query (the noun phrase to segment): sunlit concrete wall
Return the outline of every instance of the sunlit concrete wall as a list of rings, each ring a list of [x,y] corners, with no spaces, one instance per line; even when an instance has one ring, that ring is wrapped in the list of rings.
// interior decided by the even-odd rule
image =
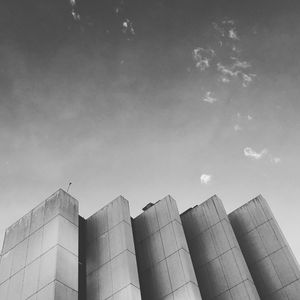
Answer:
[[[227,214],[221,201],[217,196],[214,196],[200,205],[188,210],[181,215],[182,222],[190,251],[202,297],[205,300],[213,299],[224,300],[255,300],[260,299],[257,292],[252,279],[229,221]]]
[[[171,197],[168,196],[147,209],[133,221],[134,226],[135,241],[138,265],[142,296],[142,300],[200,300],[201,298],[190,256],[189,250],[186,241],[176,203]]]
[[[78,286],[78,202],[73,198],[62,190],[59,190],[45,201],[35,208],[6,230],[3,246],[0,267],[0,300],[56,300],[60,299],[71,300],[77,300]]]
[[[260,196],[259,196],[233,212],[229,216],[232,225],[241,248],[261,298],[265,300],[300,300],[300,275],[299,266],[290,249],[266,201]]]
[[[133,236],[128,201],[120,196],[86,220],[86,242],[87,240],[86,257],[87,291],[87,300],[97,300],[101,299],[114,300],[141,300]]]

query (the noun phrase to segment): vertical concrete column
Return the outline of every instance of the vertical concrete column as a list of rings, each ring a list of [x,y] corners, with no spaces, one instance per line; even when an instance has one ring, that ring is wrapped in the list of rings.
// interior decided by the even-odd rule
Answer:
[[[206,300],[242,300],[256,300],[260,299],[257,292],[233,231],[221,200],[217,196],[213,196],[205,202],[193,208],[188,210],[181,215],[181,219],[187,240],[202,297]]]
[[[101,299],[114,300],[141,300],[135,252],[129,207],[128,201],[120,196],[86,220],[86,240],[87,238],[86,259],[87,287],[87,300],[97,300]]]
[[[146,209],[143,213],[134,219],[133,223],[139,273],[143,300],[158,300],[162,299],[167,300],[200,300],[201,298],[197,282],[191,260],[189,251],[184,234],[180,218],[175,200],[168,196]]]
[[[78,202],[63,190],[59,190],[6,230],[0,266],[0,300],[56,300],[60,299],[77,300],[78,286],[77,278],[78,274]]]
[[[258,291],[262,299],[275,300],[295,300],[300,298],[300,273],[299,266],[267,203],[263,197],[259,196],[243,206],[232,212],[229,216],[231,223]]]

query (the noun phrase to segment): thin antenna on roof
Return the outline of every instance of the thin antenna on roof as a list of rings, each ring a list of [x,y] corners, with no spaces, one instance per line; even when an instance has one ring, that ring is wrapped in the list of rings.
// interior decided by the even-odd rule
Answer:
[[[69,182],[68,189],[67,187],[67,192],[69,192],[70,187],[72,183],[73,182]]]

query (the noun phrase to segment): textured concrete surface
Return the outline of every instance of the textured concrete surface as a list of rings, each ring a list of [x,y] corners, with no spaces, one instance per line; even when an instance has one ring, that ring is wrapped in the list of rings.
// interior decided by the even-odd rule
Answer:
[[[267,203],[263,197],[259,196],[231,213],[229,217],[239,243],[259,293],[262,299],[275,300],[293,300],[300,299],[300,273],[299,266],[272,213]]]
[[[201,299],[200,293],[191,260],[189,251],[184,234],[176,203],[169,195],[167,197],[159,201],[154,205],[147,208],[144,213],[135,218],[133,222],[136,249],[138,265],[142,296],[142,300],[157,300],[161,299],[170,300],[197,300]]]
[[[87,285],[87,300],[97,300],[101,299],[114,300],[120,299],[125,300],[141,300],[133,236],[128,201],[120,196],[86,220],[86,263]]]
[[[225,300],[241,300],[239,299],[255,300],[259,299],[259,297],[248,269],[229,221],[227,214],[221,201],[217,196],[213,196],[205,202],[187,211],[181,215],[182,222],[190,251],[193,263],[201,293],[203,299],[208,300],[212,299]]]
[[[0,300],[55,300],[60,299],[77,300],[78,282],[77,276],[78,270],[78,202],[73,198],[62,190],[59,190],[7,229],[3,245],[0,266]]]

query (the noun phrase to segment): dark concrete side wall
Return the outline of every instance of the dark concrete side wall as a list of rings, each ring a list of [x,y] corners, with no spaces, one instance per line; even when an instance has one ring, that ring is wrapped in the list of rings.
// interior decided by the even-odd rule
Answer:
[[[256,300],[260,299],[257,292],[233,231],[221,200],[217,196],[213,196],[205,202],[187,211],[181,215],[181,219],[187,240],[202,297],[205,300],[215,299],[222,300]]]
[[[0,265],[0,300],[18,300],[25,299],[32,300],[57,299],[78,300],[78,201],[62,190],[59,190],[6,230]]]
[[[134,219],[133,223],[135,242],[142,296],[142,300],[201,300],[200,294],[186,241],[183,230],[179,214],[175,200],[167,196],[148,209],[143,213]]]
[[[133,236],[129,207],[128,201],[120,196],[86,220],[86,264],[87,296],[86,300],[97,300],[101,299],[114,300],[141,300],[139,283]]]
[[[263,197],[259,196],[236,210],[229,214],[229,218],[253,278],[255,284],[262,300],[300,300],[300,273],[299,266],[271,211],[267,203]]]

